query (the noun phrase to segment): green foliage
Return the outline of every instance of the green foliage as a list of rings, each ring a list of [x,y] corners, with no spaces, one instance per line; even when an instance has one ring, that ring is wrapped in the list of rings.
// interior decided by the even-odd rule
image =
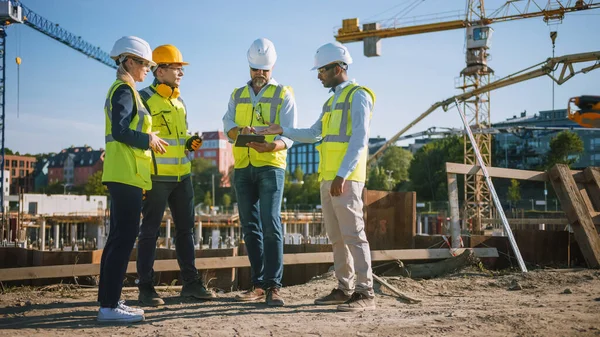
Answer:
[[[95,173],[89,177],[84,187],[83,191],[85,195],[108,195],[108,191],[105,185],[102,184],[102,177],[103,171],[101,170]]]
[[[391,177],[395,185],[401,182],[409,180],[409,176],[408,172],[413,156],[411,152],[400,147],[392,146],[385,151],[378,165],[382,168],[384,174],[389,174],[388,171],[391,171]]]
[[[464,147],[463,137],[459,136],[451,136],[428,143],[421,148],[416,153],[409,169],[409,176],[413,190],[417,192],[417,196],[419,200],[447,200],[448,191],[447,188],[447,174],[445,170],[445,162],[463,163]],[[459,178],[459,196],[462,188],[461,180]]]
[[[204,203],[204,199],[206,198],[206,193],[209,193],[211,202],[206,205],[212,205],[212,192],[213,176],[214,174],[215,200],[221,200],[223,194],[230,190],[229,189],[220,187],[220,183],[223,177],[222,173],[218,169],[215,165],[213,165],[211,160],[201,158],[197,158],[192,161],[192,175],[195,199],[195,204]]]
[[[510,202],[516,203],[521,200],[520,185],[519,181],[515,179],[511,179],[510,181],[510,185],[508,189],[508,193],[507,198]]]
[[[212,200],[211,193],[207,191],[204,196],[203,202],[205,206],[212,206]]]
[[[222,203],[225,208],[228,208],[231,204],[231,197],[228,193],[224,193],[222,199]]]
[[[550,140],[550,149],[547,155],[547,170],[556,164],[567,164],[569,167],[577,161],[579,154],[583,153],[584,149],[583,141],[581,139],[576,133],[566,130],[559,133]]]
[[[387,181],[388,177],[385,173],[383,169],[377,165],[373,165],[370,167],[368,179],[366,185],[367,189],[370,190],[388,191],[390,186]]]
[[[298,165],[295,170],[294,173],[294,177],[297,182],[299,182],[303,181],[304,177],[304,173],[300,165]]]
[[[320,184],[317,173],[306,175],[302,183],[297,181],[293,181],[292,176],[288,173],[285,180],[284,187],[284,197],[287,203],[291,205],[297,204],[302,205],[316,205],[320,204]]]

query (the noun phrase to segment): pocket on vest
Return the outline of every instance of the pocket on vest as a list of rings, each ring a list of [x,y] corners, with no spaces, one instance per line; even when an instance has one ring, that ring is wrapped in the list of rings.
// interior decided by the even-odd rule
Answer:
[[[151,166],[152,168],[151,156],[147,155],[146,151],[138,150],[133,151],[136,167],[136,175],[140,177],[143,181],[147,182],[151,182]]]

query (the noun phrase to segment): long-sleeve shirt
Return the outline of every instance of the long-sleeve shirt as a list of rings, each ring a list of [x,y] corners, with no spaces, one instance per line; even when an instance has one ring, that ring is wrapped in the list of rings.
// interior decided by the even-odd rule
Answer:
[[[284,96],[281,108],[279,113],[280,125],[292,128],[297,127],[297,119],[295,98],[291,92],[286,90]],[[234,99],[231,97],[228,104],[228,108],[223,118],[224,130],[230,142],[235,143],[227,134],[229,130],[239,126],[235,122],[235,111],[236,105]],[[265,86],[260,90],[258,94],[255,94],[250,80],[247,84],[249,88],[250,98],[253,106],[256,106],[263,95],[268,85],[279,85],[272,77]],[[287,137],[283,136],[276,136],[274,140],[281,139],[285,144],[287,149],[291,148],[293,144],[293,141]],[[263,129],[266,127],[254,127],[258,131]]]
[[[370,125],[370,120],[369,116],[373,107],[373,101],[371,95],[364,90],[360,89],[355,91],[351,108],[352,130],[347,150],[337,175],[346,179],[357,166],[360,156],[363,150],[368,147],[368,137]],[[298,129],[282,126],[283,134],[295,141],[305,143],[313,143],[321,141],[323,112],[316,121],[310,128]],[[342,83],[330,90],[334,95],[332,106],[335,106],[340,94],[346,86],[356,83],[353,79]]]
[[[111,125],[111,131],[112,135],[115,140],[130,146],[146,150],[149,148],[149,134],[130,129],[130,123],[137,113],[136,105],[134,103],[134,98],[132,90],[129,86],[122,84],[115,91],[111,99],[112,108]]]

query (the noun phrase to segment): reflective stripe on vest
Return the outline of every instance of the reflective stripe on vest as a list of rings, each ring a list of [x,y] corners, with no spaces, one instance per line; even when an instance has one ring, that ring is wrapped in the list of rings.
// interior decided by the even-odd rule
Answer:
[[[358,89],[362,89],[371,95],[374,104],[375,100],[375,96],[370,89],[353,84],[350,84],[342,90],[334,107],[332,109],[332,104],[334,96],[330,97],[323,106],[322,131],[322,144],[318,146],[320,159],[319,166],[320,180],[332,180],[336,177],[346,153],[352,132],[351,114],[353,97]],[[358,164],[346,179],[355,181],[364,182],[366,179],[366,165],[368,154],[368,147],[365,148],[359,157]],[[371,119],[372,110],[367,118]]]
[[[152,118],[152,131],[159,131],[159,137],[166,141],[168,145],[164,154],[154,153],[154,164],[152,168],[152,181],[181,181],[190,175],[191,171],[191,166],[190,161],[186,154],[186,150],[185,145],[188,138],[186,110],[185,105],[180,97],[176,99],[170,99],[162,97],[155,89],[156,81],[153,85],[140,90],[140,95],[145,105],[150,111]]]
[[[112,106],[111,102],[115,91],[123,85],[127,85],[131,90],[134,97],[134,110],[129,128],[137,132],[149,133],[151,129],[151,118],[148,112],[144,107],[139,96],[132,86],[125,82],[118,80],[113,83],[109,91],[105,104],[105,137],[106,147],[102,182],[116,182],[134,186],[148,190],[152,188],[150,169],[151,165],[151,151],[135,148],[115,140],[112,135]]]
[[[253,106],[250,95],[251,88],[247,85],[241,88],[235,89],[232,94],[232,98],[235,104],[235,114],[234,121],[240,128],[245,126],[262,127],[267,127],[266,121],[279,124],[280,122],[280,111],[286,91],[291,92],[291,88],[280,85],[276,86],[271,84],[265,88],[262,96],[259,100],[256,106]],[[286,167],[287,150],[283,150],[275,152],[258,153],[256,150],[244,147],[233,147],[234,162],[234,168],[243,168],[251,164],[256,167],[271,166],[282,168]],[[276,136],[270,135],[265,137],[266,142],[273,142]]]

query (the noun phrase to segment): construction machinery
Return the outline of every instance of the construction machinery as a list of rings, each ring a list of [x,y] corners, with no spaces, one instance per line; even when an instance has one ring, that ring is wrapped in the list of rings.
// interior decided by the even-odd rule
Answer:
[[[600,8],[600,1],[596,0],[549,0],[545,1],[535,0],[508,0],[499,8],[490,14],[486,13],[484,0],[467,0],[465,13],[458,19],[435,19],[431,22],[414,25],[393,19],[391,26],[385,26],[378,22],[363,24],[361,29],[358,18],[344,19],[336,37],[337,41],[344,43],[364,41],[364,53],[366,57],[379,56],[381,52],[381,39],[386,38],[459,29],[466,29],[466,67],[460,72],[462,80],[456,87],[466,93],[475,93],[467,99],[461,100],[469,125],[474,129],[483,129],[491,127],[490,110],[490,90],[478,90],[483,87],[489,87],[494,71],[488,66],[489,52],[493,30],[489,24],[536,17],[542,17],[546,23],[561,23],[566,13]],[[465,175],[465,217],[473,220],[475,231],[481,229],[481,219],[495,216],[490,192],[482,177],[477,175]],[[464,164],[476,165],[475,146],[479,149],[485,165],[492,165],[492,134],[475,133],[475,145],[465,139]],[[410,6],[415,7],[422,2],[414,1]],[[419,18],[423,22],[427,19]]]
[[[6,30],[8,26],[16,24],[23,24],[32,28],[53,39],[62,43],[75,50],[112,68],[116,69],[116,63],[110,58],[109,54],[99,48],[85,41],[79,36],[73,34],[65,30],[58,25],[42,17],[31,10],[18,1],[8,0],[1,0],[0,3],[0,148],[0,190],[4,191],[4,184],[5,180],[4,171],[5,165],[4,161],[5,153],[5,104],[6,62]],[[2,214],[2,226],[4,226],[5,207],[4,206],[4,192],[0,193],[0,206]],[[20,64],[20,58],[17,58],[17,64]]]
[[[586,95],[582,96],[570,98],[567,109],[569,119],[586,128],[600,128],[600,96],[593,96]],[[572,105],[578,106],[579,110],[572,110]]]

